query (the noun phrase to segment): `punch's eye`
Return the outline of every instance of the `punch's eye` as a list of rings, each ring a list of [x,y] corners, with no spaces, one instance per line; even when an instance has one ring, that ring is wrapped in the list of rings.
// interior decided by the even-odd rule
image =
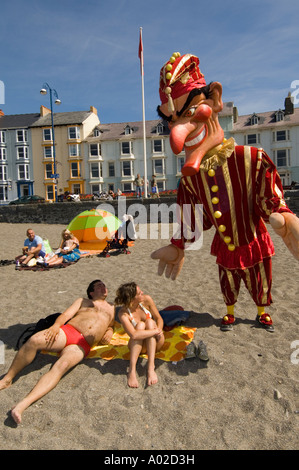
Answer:
[[[192,117],[195,113],[197,107],[195,106],[190,107],[186,112],[185,115],[187,117]]]

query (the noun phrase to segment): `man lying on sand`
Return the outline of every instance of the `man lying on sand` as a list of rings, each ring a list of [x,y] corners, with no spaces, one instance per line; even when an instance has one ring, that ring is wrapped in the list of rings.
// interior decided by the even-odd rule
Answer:
[[[113,336],[114,312],[114,306],[106,301],[108,292],[104,282],[95,279],[87,288],[88,299],[79,298],[57,318],[53,326],[35,334],[23,345],[16,355],[7,373],[0,381],[0,390],[7,388],[11,385],[14,378],[21,370],[33,361],[38,351],[42,350],[60,353],[59,357],[49,372],[42,376],[31,392],[12,409],[11,413],[14,420],[18,425],[21,421],[22,414],[32,403],[41,398],[53,389],[58,383],[64,374],[79,363],[89,352],[92,346],[99,343],[108,344]]]

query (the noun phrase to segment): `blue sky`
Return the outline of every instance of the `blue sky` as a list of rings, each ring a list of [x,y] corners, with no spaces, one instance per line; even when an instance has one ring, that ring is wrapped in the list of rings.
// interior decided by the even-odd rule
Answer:
[[[0,107],[7,114],[39,113],[40,104],[49,107],[49,97],[40,95],[39,91],[45,81],[57,91],[62,104],[54,109],[58,112],[86,110],[92,105],[98,109],[100,121],[104,123],[142,120],[142,101],[140,67],[138,56],[139,28],[143,27],[145,107],[145,119],[157,119],[156,108],[159,103],[158,86],[160,69],[174,51],[196,54],[200,60],[200,67],[208,81],[220,81],[223,87],[223,101],[233,101],[240,114],[275,110],[284,107],[284,100],[291,88],[291,83],[299,78],[299,0],[222,0],[173,0],[166,2],[155,0],[54,0],[47,2],[36,0],[1,0],[0,13],[0,79],[5,85],[5,95]]]

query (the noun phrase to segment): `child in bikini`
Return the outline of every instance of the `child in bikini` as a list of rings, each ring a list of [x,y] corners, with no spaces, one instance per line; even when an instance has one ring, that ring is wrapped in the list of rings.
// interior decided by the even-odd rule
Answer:
[[[148,359],[148,371],[147,384],[152,385],[159,382],[155,370],[155,353],[161,349],[164,343],[163,325],[163,321],[152,298],[148,295],[145,295],[135,282],[131,282],[122,285],[118,288],[115,301],[115,305],[122,305],[118,317],[130,339],[128,345],[130,352],[130,363],[128,377],[128,386],[135,389],[139,386],[136,374],[136,366],[138,358],[140,354],[147,353]]]

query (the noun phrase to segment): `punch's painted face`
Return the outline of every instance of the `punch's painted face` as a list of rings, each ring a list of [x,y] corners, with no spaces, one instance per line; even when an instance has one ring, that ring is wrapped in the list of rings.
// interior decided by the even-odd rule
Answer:
[[[168,121],[170,130],[170,146],[176,155],[185,150],[186,160],[185,164],[182,169],[183,176],[191,176],[198,172],[202,160],[211,149],[222,143],[224,135],[223,129],[220,126],[218,119],[218,113],[222,110],[223,106],[222,99],[222,86],[219,82],[214,82],[209,85],[209,92],[207,97],[205,93],[196,94],[194,97],[190,96],[192,92],[184,94],[173,100],[174,110],[172,113],[169,112],[167,103],[162,104],[159,108],[158,113]]]

